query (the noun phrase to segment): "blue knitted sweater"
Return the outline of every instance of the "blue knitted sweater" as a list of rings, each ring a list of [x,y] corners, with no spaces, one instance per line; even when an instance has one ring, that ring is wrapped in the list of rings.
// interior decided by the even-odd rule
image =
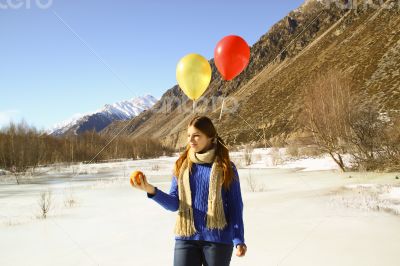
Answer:
[[[197,232],[193,235],[189,237],[175,236],[175,239],[192,240],[201,240],[220,243],[233,244],[235,247],[239,244],[244,244],[243,204],[238,173],[234,163],[232,165],[235,176],[229,190],[222,187],[222,198],[227,225],[223,230],[215,229],[208,229],[206,226],[206,215],[208,207],[209,177],[212,164],[210,163],[200,164],[192,163],[192,172],[189,178],[190,184],[195,227]],[[176,176],[173,176],[169,193],[169,195],[156,187],[156,193],[153,195],[147,193],[147,197],[155,201],[167,210],[174,212],[178,210],[179,206],[179,196]]]

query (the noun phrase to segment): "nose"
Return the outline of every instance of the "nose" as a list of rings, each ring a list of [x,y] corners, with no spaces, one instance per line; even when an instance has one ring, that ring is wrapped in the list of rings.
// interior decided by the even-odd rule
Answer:
[[[194,136],[189,136],[188,139],[189,142],[193,143],[194,141]]]

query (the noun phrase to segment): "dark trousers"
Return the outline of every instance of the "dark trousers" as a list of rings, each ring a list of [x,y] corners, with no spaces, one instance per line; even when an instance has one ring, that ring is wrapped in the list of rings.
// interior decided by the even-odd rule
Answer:
[[[209,266],[229,266],[233,250],[233,244],[227,244],[196,240],[179,240],[177,239],[175,243],[174,256],[174,266],[202,266],[200,265]]]

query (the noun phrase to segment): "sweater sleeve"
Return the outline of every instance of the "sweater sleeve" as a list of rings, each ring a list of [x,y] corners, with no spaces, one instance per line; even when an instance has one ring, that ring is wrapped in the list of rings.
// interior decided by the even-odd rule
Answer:
[[[230,220],[233,231],[233,243],[235,247],[240,244],[245,244],[244,235],[243,211],[243,204],[240,185],[239,176],[236,167],[232,162],[232,165],[235,176],[230,188],[227,193],[228,195],[228,201]]]
[[[179,198],[177,180],[175,176],[173,176],[170,189],[169,194],[166,193],[156,187],[155,188],[155,193],[154,195],[147,193],[147,197],[151,199],[152,199],[163,207],[167,210],[174,212],[178,210],[179,206]]]

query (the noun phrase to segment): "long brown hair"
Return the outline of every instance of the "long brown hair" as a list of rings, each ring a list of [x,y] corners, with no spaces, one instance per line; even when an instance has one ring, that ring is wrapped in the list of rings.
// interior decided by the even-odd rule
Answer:
[[[232,167],[229,155],[229,151],[221,137],[219,137],[215,128],[210,118],[203,116],[196,116],[192,118],[187,127],[193,126],[200,131],[210,138],[214,138],[216,140],[216,161],[223,169],[223,185],[225,189],[229,189],[230,184],[235,176]],[[175,163],[174,174],[178,179],[181,166],[187,157],[190,147],[188,143],[184,151]],[[192,163],[189,159],[188,166],[189,170],[191,170]]]

